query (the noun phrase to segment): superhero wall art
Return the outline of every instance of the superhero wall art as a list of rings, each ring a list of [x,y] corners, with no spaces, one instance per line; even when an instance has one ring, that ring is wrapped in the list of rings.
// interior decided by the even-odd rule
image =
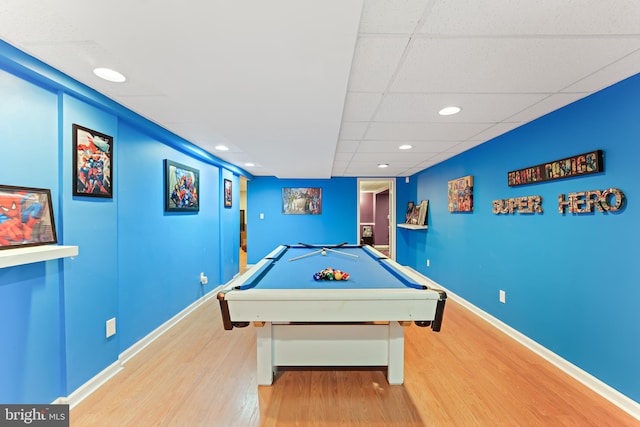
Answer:
[[[468,176],[463,177],[448,181],[448,212],[473,212],[473,176]]]
[[[113,138],[109,136],[75,124],[73,125],[74,161],[74,175],[73,196],[86,196],[95,197],[112,198],[112,166]]]
[[[56,233],[52,207],[50,190],[46,189],[0,185],[0,249],[4,249],[51,244],[57,243]]]
[[[171,211],[175,212],[186,211],[199,211],[199,170],[168,160],[165,160],[165,211]]]

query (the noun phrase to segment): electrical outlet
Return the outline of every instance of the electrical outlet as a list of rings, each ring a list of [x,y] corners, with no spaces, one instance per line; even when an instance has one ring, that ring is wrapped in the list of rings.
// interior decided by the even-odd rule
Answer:
[[[499,301],[502,303],[506,303],[506,292],[504,290],[500,290],[499,293]]]
[[[106,321],[106,337],[108,338],[116,334],[116,319],[115,317]]]
[[[208,282],[208,277],[204,275],[204,272],[201,272],[200,278],[200,282],[202,285],[206,285]]]

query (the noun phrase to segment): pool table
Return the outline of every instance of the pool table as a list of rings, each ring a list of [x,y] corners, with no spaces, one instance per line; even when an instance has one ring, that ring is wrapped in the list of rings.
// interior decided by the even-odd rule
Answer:
[[[279,246],[244,273],[223,287],[218,294],[224,329],[229,330],[253,323],[257,332],[257,379],[259,385],[271,385],[277,366],[386,366],[389,384],[402,384],[404,376],[404,327],[414,323],[437,332],[441,327],[446,299],[446,293],[433,287],[433,282],[410,268],[403,267],[369,245],[313,245],[301,244]],[[314,274],[329,268],[348,273],[348,280],[314,280]]]

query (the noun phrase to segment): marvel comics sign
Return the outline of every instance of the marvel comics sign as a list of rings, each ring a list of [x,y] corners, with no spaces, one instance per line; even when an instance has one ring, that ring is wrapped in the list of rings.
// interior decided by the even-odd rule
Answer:
[[[518,170],[508,172],[508,186],[517,186],[573,177],[601,172],[604,170],[602,150],[596,150],[590,152],[525,168]]]

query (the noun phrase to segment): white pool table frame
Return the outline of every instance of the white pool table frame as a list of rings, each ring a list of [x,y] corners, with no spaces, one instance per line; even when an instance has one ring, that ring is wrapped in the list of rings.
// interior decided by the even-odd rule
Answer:
[[[426,289],[404,288],[374,289],[251,289],[241,290],[235,289],[247,281],[283,247],[279,247],[245,273],[229,283],[218,293],[225,329],[254,323],[257,334],[257,379],[259,385],[271,385],[277,366],[386,366],[389,384],[402,384],[404,375],[404,327],[412,322],[430,322],[433,331],[439,331],[443,313],[446,295],[443,291],[432,289],[433,282],[413,270],[406,268],[389,259],[382,260],[423,286]]]

